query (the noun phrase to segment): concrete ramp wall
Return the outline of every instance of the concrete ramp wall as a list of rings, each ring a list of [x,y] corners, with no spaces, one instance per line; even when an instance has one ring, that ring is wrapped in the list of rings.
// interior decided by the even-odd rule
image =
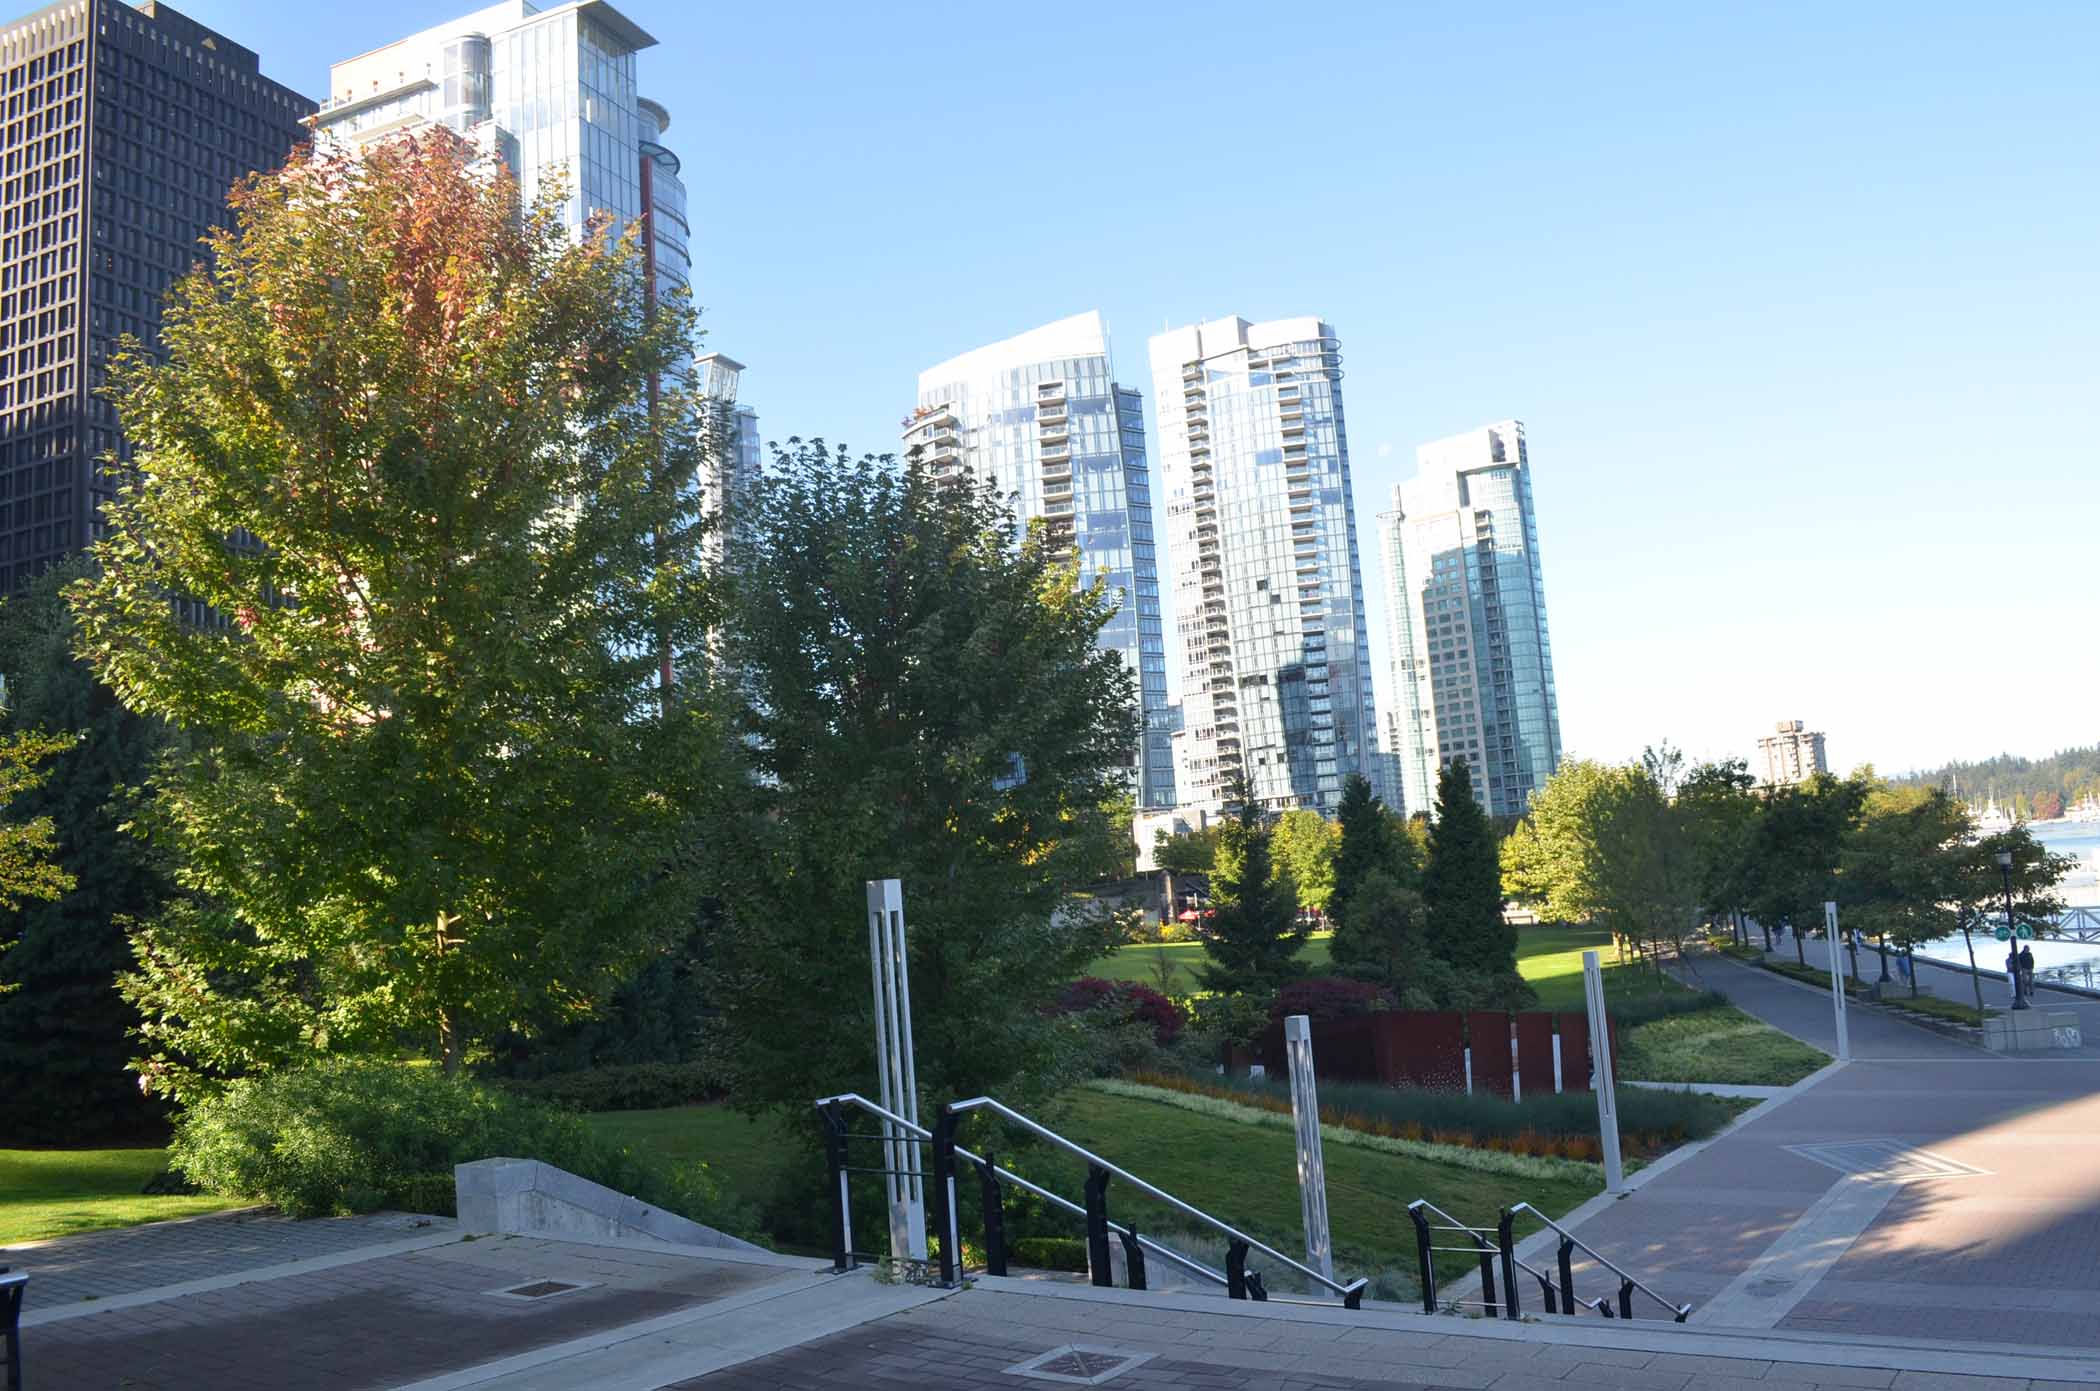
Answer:
[[[495,1157],[455,1166],[457,1216],[462,1230],[469,1233],[543,1236],[556,1238],[639,1237],[668,1243],[744,1251],[763,1251],[757,1246],[537,1160]]]

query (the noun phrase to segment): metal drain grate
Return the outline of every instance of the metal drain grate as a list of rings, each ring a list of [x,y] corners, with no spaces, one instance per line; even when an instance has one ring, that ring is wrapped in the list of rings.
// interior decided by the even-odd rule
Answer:
[[[1152,1354],[1081,1345],[1067,1345],[1046,1352],[1006,1370],[1008,1374],[1031,1379],[1068,1384],[1089,1385],[1103,1384],[1152,1359]]]
[[[1893,1140],[1866,1140],[1825,1144],[1785,1146],[1788,1151],[1846,1174],[1891,1182],[1981,1175],[1987,1171]]]
[[[590,1283],[541,1279],[487,1293],[495,1297],[527,1301],[537,1301],[593,1287]]]

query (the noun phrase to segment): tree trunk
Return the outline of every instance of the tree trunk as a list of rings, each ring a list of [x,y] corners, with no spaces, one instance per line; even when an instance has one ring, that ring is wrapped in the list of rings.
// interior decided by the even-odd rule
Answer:
[[[446,1076],[454,1078],[459,1076],[463,1067],[464,1044],[458,1018],[449,1007],[440,1005],[437,1011],[437,1024],[442,1065]],[[437,917],[435,941],[437,954],[441,959],[452,942],[449,929],[459,917],[440,910]]]
[[[1796,943],[1798,964],[1805,968],[1805,948],[1803,942],[1803,931],[1796,927],[1792,934]]]

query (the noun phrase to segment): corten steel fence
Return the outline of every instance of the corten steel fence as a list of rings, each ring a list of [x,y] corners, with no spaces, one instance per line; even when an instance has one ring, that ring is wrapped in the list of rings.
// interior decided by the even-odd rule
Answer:
[[[1505,1097],[1590,1090],[1593,1072],[1588,1018],[1583,1012],[1422,1011],[1390,1010],[1318,1022],[1321,1078],[1441,1091],[1488,1092]],[[1262,1059],[1267,1074],[1280,1077],[1288,1071],[1281,1020],[1272,1022],[1263,1038]],[[1611,1042],[1616,1055],[1616,1025],[1611,1026]]]

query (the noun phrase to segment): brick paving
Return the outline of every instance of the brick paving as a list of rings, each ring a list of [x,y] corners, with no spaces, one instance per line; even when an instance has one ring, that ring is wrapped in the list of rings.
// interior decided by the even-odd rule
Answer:
[[[668,1391],[874,1391],[891,1387],[942,1388],[946,1391],[1017,1391],[1058,1383],[1034,1380],[1012,1370],[1053,1350],[1076,1345],[1120,1353],[1149,1354],[1148,1359],[1100,1384],[1122,1391],[1413,1391],[1420,1388],[1490,1388],[1503,1391],[1803,1391],[1832,1387],[1917,1391],[1957,1387],[1969,1391],[2073,1391],[2076,1383],[1728,1357],[1506,1341],[1433,1332],[1439,1322],[1426,1320],[1422,1331],[1334,1323],[1309,1324],[1137,1306],[1113,1306],[974,1289],[961,1295],[712,1374],[676,1383]]]
[[[319,1272],[262,1281],[42,1325],[24,1332],[25,1382],[35,1388],[121,1388],[130,1391],[207,1387],[217,1391],[376,1391],[691,1307],[782,1277],[780,1270],[523,1238],[496,1237],[348,1264]],[[495,1291],[543,1278],[589,1286],[539,1302],[500,1297]]]
[[[336,1219],[296,1221],[268,1211],[231,1213],[85,1234],[17,1248],[0,1248],[0,1264],[31,1273],[27,1308],[34,1310],[244,1272],[458,1229],[454,1220],[388,1212]]]

